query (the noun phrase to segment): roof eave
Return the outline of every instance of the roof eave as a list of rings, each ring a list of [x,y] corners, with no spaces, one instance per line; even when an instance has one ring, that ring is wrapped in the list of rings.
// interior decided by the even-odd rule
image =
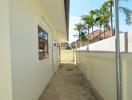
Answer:
[[[67,35],[67,42],[69,39],[69,19],[70,7],[70,0],[64,0],[65,8],[65,13],[66,23]]]

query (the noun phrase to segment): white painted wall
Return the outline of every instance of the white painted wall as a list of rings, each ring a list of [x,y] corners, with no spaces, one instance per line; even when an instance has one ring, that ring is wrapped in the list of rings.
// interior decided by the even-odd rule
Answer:
[[[73,63],[75,59],[75,55],[74,52],[75,54],[74,50],[61,50],[60,53],[60,62],[63,63]]]
[[[131,31],[129,32],[128,33],[128,52],[132,52],[132,31]]]
[[[55,39],[56,43],[56,46],[52,46],[54,47],[53,52],[53,57],[54,67],[54,71],[55,73],[58,69],[59,65],[59,47],[57,47],[57,43],[60,43],[56,40]]]
[[[132,96],[131,94],[132,92],[132,84],[131,86],[132,82],[132,65],[131,67],[132,63],[132,54],[124,54],[122,58],[123,62],[122,60],[123,72],[123,81],[122,79],[123,83],[123,92],[124,96],[123,100],[131,100]]]
[[[11,5],[10,11],[11,21],[11,52],[12,74],[13,84],[13,100],[37,100],[40,95],[46,86],[52,76],[54,72],[53,69],[53,65],[58,65],[55,63],[59,63],[54,59],[57,59],[57,54],[52,60],[52,51],[53,45],[52,37],[54,41],[56,32],[52,25],[47,17],[47,16],[43,10],[43,3],[39,0],[12,0],[10,5]],[[48,33],[49,40],[49,58],[41,61],[38,60],[38,38],[37,27],[39,23]],[[53,51],[55,53],[58,51],[56,50],[57,51]],[[54,63],[51,62],[55,61]],[[52,36],[53,33],[53,38]]]
[[[107,39],[102,40],[98,42],[93,43],[89,45],[89,51],[115,51],[115,36],[111,37]],[[125,34],[123,33],[124,34],[120,34],[120,48],[121,52],[125,52]],[[132,32],[128,32],[128,52],[132,52],[132,33],[131,35]],[[79,49],[82,50],[87,50],[87,46],[84,46],[77,49],[78,51]]]
[[[9,0],[0,0],[0,100],[12,100],[12,95],[11,80],[11,69],[10,54],[10,40],[9,38],[10,34],[9,30],[10,32],[9,21]]]
[[[114,63],[115,64],[114,60],[113,55],[104,53],[90,53],[84,52],[86,53],[80,52],[82,53],[78,52],[77,55],[77,63],[79,66],[79,67],[84,74],[85,74],[92,84],[94,88],[96,88],[99,93],[103,96],[104,100],[116,100],[116,83],[115,78],[116,80],[115,73],[115,67]]]
[[[95,52],[79,51],[81,52],[77,52],[77,63],[82,72],[86,75],[88,79],[101,95],[103,96],[104,100],[116,100],[116,76],[115,71],[116,73],[115,64],[115,60],[114,53],[109,53]],[[122,82],[123,96],[123,100],[131,100],[132,96],[131,94],[132,92],[132,85],[131,87],[132,81],[132,66],[131,68],[132,62],[132,54],[128,53],[124,53],[126,54],[122,54]]]

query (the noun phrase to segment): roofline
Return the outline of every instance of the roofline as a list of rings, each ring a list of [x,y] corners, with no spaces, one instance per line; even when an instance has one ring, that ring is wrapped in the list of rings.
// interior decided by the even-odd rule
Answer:
[[[64,0],[65,10],[65,15],[66,23],[67,35],[67,40],[69,40],[69,19],[70,7],[70,0]]]

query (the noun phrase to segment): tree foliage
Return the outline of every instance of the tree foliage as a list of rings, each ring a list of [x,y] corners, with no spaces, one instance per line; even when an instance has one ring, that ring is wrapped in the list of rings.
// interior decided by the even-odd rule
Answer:
[[[113,12],[114,0],[108,0],[106,1],[102,4],[100,8],[93,10],[92,10],[86,15],[82,15],[81,17],[81,21],[84,23],[79,23],[75,24],[75,29],[78,33],[79,34],[75,36],[78,36],[79,40],[85,41],[89,41],[90,40],[86,37],[89,35],[91,29],[93,33],[93,30],[95,26],[99,28],[100,29],[100,33],[98,34],[100,34],[103,27],[105,33],[105,29],[111,29],[114,34],[113,28],[114,24],[113,26]],[[125,14],[125,20],[127,25],[128,25],[132,24],[132,10],[129,9],[125,7],[119,6],[119,10],[124,14]],[[129,1],[127,0],[119,0],[119,2],[124,1]]]

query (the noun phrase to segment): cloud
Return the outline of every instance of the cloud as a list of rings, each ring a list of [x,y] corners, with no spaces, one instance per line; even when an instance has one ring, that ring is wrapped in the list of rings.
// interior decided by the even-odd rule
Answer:
[[[77,33],[76,32],[74,29],[75,28],[75,24],[79,23],[80,21],[80,17],[78,16],[71,16],[70,19],[69,32],[69,43],[73,42],[73,41],[77,40],[77,37],[72,36]]]

